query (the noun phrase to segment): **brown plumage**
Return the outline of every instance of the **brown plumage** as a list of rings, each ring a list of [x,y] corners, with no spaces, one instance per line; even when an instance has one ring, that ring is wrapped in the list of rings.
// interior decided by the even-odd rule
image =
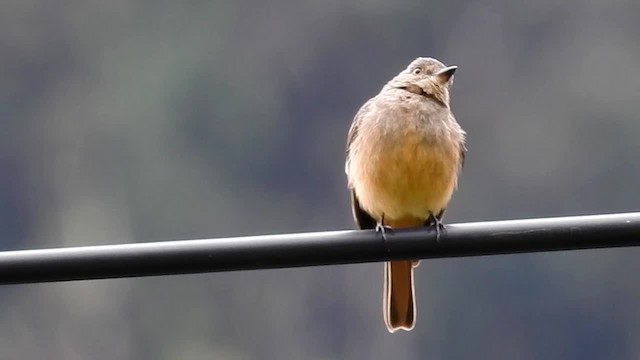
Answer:
[[[439,222],[456,187],[458,175],[464,162],[465,134],[454,118],[449,105],[449,92],[456,66],[447,67],[434,58],[418,58],[384,86],[380,93],[365,103],[357,113],[348,134],[346,163],[345,168],[351,193],[354,218],[360,229],[370,229],[385,226],[392,228],[404,228],[419,227]],[[410,330],[415,326],[415,311],[413,268],[419,264],[419,260],[385,262],[384,317],[388,330],[394,332],[399,329]]]

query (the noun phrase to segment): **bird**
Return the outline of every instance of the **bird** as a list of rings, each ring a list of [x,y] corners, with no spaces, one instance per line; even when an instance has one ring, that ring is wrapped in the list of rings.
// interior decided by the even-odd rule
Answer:
[[[352,212],[355,222],[360,229],[375,229],[387,241],[386,235],[391,229],[426,227],[435,230],[439,242],[441,231],[446,230],[441,220],[458,182],[458,178],[463,166],[466,152],[466,134],[454,117],[450,104],[450,91],[457,66],[446,66],[437,59],[429,57],[418,57],[403,70],[384,85],[377,95],[365,102],[357,112],[348,132],[345,168],[350,195]],[[383,318],[388,331],[393,333],[399,330],[411,331],[415,326],[416,308],[413,269],[419,265],[420,260],[398,260],[384,263]]]

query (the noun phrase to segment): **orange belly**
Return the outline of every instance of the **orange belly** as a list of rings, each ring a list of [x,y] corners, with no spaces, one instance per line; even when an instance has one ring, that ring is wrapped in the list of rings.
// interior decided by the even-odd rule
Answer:
[[[401,142],[397,142],[383,146],[378,145],[364,152],[360,152],[358,158],[351,161],[359,162],[351,167],[352,182],[362,208],[379,221],[384,213],[385,220],[415,218],[424,220],[432,213],[436,214],[446,207],[456,186],[459,160],[459,147],[453,144],[429,144],[425,142],[423,134],[414,134],[402,138]]]

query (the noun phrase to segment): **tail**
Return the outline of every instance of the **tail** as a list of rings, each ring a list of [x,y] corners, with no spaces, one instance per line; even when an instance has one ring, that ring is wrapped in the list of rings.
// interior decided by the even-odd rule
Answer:
[[[413,269],[419,265],[420,260],[404,260],[400,261],[385,262],[385,279],[383,305],[383,312],[385,323],[389,332],[393,333],[400,329],[407,331],[413,330],[415,323],[416,307],[414,293],[414,286]],[[409,228],[422,226],[422,221],[414,218],[407,218],[388,221],[388,225],[392,228]]]
[[[414,295],[414,288],[413,269],[419,265],[420,260],[404,260],[400,261],[385,262],[384,286],[383,307],[383,315],[385,323],[389,332],[393,333],[400,329],[408,331],[412,330],[415,325],[415,317],[416,311]],[[377,221],[369,214],[361,208],[357,197],[353,188],[351,191],[353,215],[356,222],[361,229],[371,229],[375,228]],[[408,228],[424,226],[424,219],[411,218],[389,220],[386,224],[392,228]],[[438,216],[440,218],[445,210],[442,210]]]
[[[416,310],[414,298],[414,292],[413,269],[414,265],[412,261],[408,260],[385,262],[385,277],[383,305],[384,320],[389,332],[393,333],[400,329],[408,331],[413,329],[415,325],[415,316]]]

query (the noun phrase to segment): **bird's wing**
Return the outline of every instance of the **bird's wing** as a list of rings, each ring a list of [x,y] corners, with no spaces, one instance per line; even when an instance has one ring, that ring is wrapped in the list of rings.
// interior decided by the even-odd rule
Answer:
[[[459,175],[463,168],[465,161],[467,149],[464,143],[462,143],[461,146],[460,151],[460,153],[459,164],[460,162],[458,174]]]
[[[359,201],[355,192],[355,189],[350,189],[351,197],[352,213],[355,221],[357,225],[360,229],[372,229],[376,228],[377,223],[375,219],[372,217],[364,210],[360,206]]]
[[[359,127],[364,117],[369,115],[372,102],[373,99],[371,99],[362,106],[356,114],[347,135],[346,156],[345,169],[345,173],[349,176],[348,170],[349,166],[351,146],[354,141],[358,135]]]
[[[369,115],[372,102],[373,99],[369,99],[359,110],[355,116],[347,136],[345,172],[349,178],[349,166],[351,147],[358,135],[359,127],[363,118]],[[349,180],[349,185],[351,196],[352,213],[356,223],[360,229],[371,229],[375,228],[377,223],[374,218],[369,215],[366,211],[361,208],[357,195]]]

